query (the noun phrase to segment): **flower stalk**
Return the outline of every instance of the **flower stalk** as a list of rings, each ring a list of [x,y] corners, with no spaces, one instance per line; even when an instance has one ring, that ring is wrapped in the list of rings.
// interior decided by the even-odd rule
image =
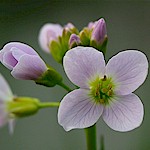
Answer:
[[[61,82],[57,84],[69,92],[73,91],[69,88],[71,87],[69,87],[65,84],[62,82]]]
[[[39,108],[43,108],[54,107],[59,107],[60,103],[58,102],[42,102],[44,103],[39,103]]]
[[[96,124],[93,125],[93,126],[86,128],[85,127],[86,138],[87,146],[87,150],[97,150],[97,144],[96,140],[97,142],[96,137]]]

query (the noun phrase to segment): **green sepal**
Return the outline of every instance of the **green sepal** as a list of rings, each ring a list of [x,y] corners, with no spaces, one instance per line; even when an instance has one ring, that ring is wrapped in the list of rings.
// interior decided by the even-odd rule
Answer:
[[[56,41],[51,41],[50,46],[51,53],[53,57],[58,63],[62,63],[62,60],[63,53],[62,49],[61,51],[62,47],[60,43]],[[62,37],[59,37],[59,41],[62,40],[60,38]]]
[[[84,28],[79,34],[80,39],[81,41],[81,45],[84,46],[90,46],[90,42],[91,30],[87,28]]]
[[[95,48],[100,51],[103,52],[104,55],[106,53],[106,49],[108,40],[108,38],[106,37],[103,42],[102,44],[98,44],[95,40],[91,40],[90,42],[90,46]]]
[[[35,81],[37,85],[38,84],[43,85],[49,87],[53,87],[58,84],[62,82],[62,77],[56,70],[49,66],[46,72],[45,73],[44,72],[42,76]]]
[[[16,97],[18,98],[14,98],[13,101],[8,101],[7,104],[7,108],[10,114],[16,117],[24,117],[32,115],[36,113],[37,113],[37,112],[39,109],[38,103],[39,105],[39,100],[35,98],[25,97]]]

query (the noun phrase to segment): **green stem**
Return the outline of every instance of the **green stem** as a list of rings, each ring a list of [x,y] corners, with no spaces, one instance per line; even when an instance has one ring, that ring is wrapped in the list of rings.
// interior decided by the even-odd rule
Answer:
[[[86,137],[87,146],[87,150],[97,150],[96,136],[96,124],[92,126],[85,129]]]
[[[104,148],[104,138],[105,137],[101,136],[100,141],[101,145],[100,146],[100,150],[104,150],[105,146]]]
[[[73,91],[66,85],[62,82],[61,81],[58,85],[62,87],[69,92]]]
[[[43,108],[52,107],[59,107],[60,103],[58,102],[42,102],[44,103],[39,103],[39,108]]]

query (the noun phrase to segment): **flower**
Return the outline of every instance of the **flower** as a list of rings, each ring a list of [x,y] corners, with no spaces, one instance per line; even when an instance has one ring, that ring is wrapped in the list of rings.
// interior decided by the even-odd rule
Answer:
[[[9,42],[11,43],[7,43],[0,52],[0,59],[1,63],[9,69],[13,71],[11,71],[12,76],[18,79],[33,80],[35,80],[39,78],[47,69],[47,67],[43,60],[42,60],[34,49],[27,45],[19,42]]]
[[[61,36],[62,34],[63,29],[61,25],[58,24],[48,23],[46,24],[40,29],[39,36],[39,43],[42,49],[46,52],[50,52],[50,50],[49,46],[52,40],[57,40],[58,36]]]
[[[62,99],[58,112],[58,121],[60,125],[62,125],[65,130],[68,131],[75,128],[86,128],[91,126],[95,124],[101,116],[107,125],[114,130],[123,132],[131,130],[138,127],[142,122],[144,113],[143,106],[142,102],[138,96],[132,93],[134,91],[143,83],[147,75],[148,69],[148,62],[146,56],[142,52],[133,50],[129,50],[121,52],[111,58],[106,66],[103,54],[91,47],[77,47],[67,52],[64,58],[64,68],[67,75],[70,80],[76,85],[80,88],[73,91],[69,93]]]
[[[102,18],[100,19],[93,24],[94,25],[89,24],[89,27],[93,26],[92,27],[93,29],[91,37],[91,40],[95,41],[97,44],[102,44],[105,39],[107,36],[106,24],[104,19]]]
[[[71,48],[77,46],[81,43],[79,36],[75,34],[71,34],[69,41],[69,47]]]
[[[11,115],[10,117],[9,111],[7,109],[7,104],[8,102],[13,100],[14,97],[8,84],[1,74],[0,75],[0,127],[4,126],[7,122],[9,125],[9,129],[10,133],[13,133],[14,125],[14,117],[13,119]]]

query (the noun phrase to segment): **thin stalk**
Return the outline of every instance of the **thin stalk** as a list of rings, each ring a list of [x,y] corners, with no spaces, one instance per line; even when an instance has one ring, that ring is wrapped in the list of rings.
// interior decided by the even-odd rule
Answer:
[[[85,129],[86,137],[87,146],[87,150],[97,150],[96,134],[96,124],[92,126]]]
[[[100,150],[104,150],[105,149],[104,144],[104,137],[102,135],[100,138],[100,144],[101,142],[100,149]]]
[[[58,84],[58,85],[62,87],[69,92],[73,91],[67,86],[67,85],[62,82]]]
[[[44,103],[39,103],[39,108],[43,108],[54,107],[59,107],[60,103],[58,102],[42,102]]]

